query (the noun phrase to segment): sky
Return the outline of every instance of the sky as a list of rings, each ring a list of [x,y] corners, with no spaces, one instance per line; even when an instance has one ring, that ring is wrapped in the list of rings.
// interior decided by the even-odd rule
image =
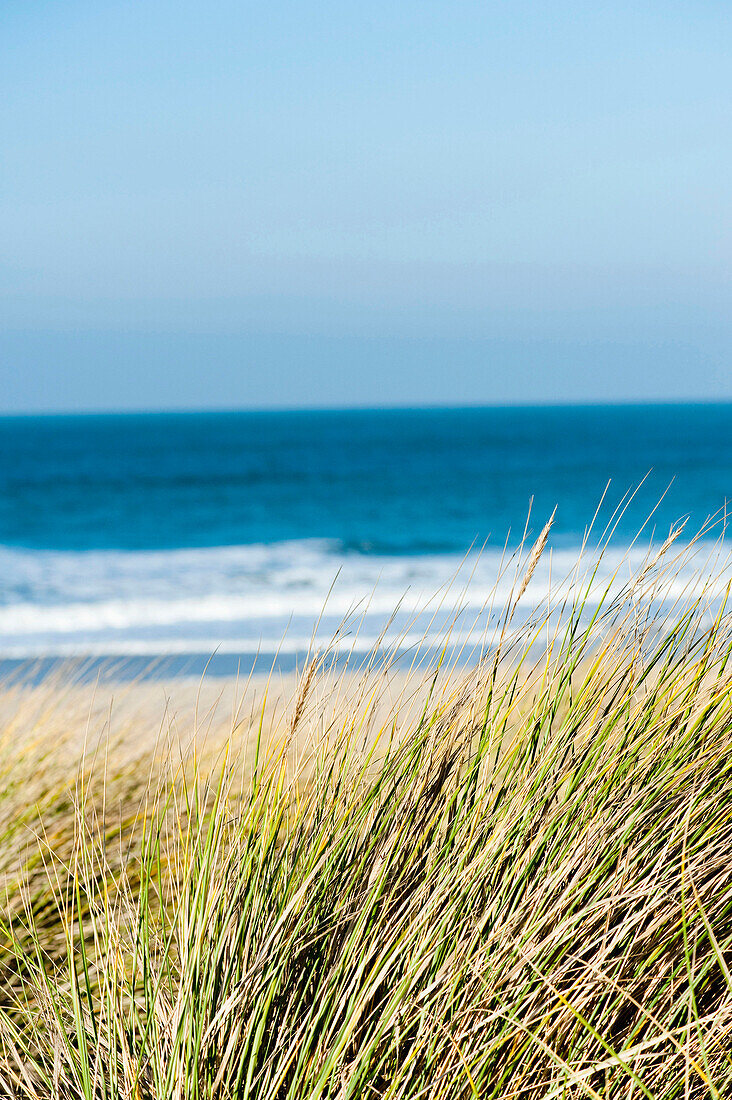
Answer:
[[[731,7],[727,0],[535,0],[267,0],[63,0],[3,0],[0,17],[0,411],[580,402],[732,399],[731,241],[732,175]]]

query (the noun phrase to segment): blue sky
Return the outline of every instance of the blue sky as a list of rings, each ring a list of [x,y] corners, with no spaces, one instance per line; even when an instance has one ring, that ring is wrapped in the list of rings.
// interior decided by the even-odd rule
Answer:
[[[0,15],[0,145],[0,408],[6,410],[581,401],[732,398],[730,287],[732,143],[729,61],[732,8],[720,0],[614,3],[433,0],[350,2],[190,0],[5,2]]]

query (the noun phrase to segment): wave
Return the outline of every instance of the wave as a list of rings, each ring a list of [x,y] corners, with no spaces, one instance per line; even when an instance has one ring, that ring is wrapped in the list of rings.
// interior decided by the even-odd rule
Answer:
[[[438,638],[453,623],[452,642],[467,644],[485,634],[519,583],[526,558],[491,548],[461,556],[449,553],[408,556],[364,555],[327,540],[303,540],[268,544],[162,551],[36,551],[0,546],[0,657],[64,656],[266,651],[299,652],[307,648],[315,633],[319,645],[341,629],[339,644],[366,651],[382,636],[406,646]],[[722,596],[728,549],[722,542],[688,548],[664,582],[663,599],[682,599],[704,584],[711,599]],[[561,593],[561,580],[572,574],[586,582],[597,560],[578,546],[554,549],[543,556],[521,601],[523,615]],[[593,591],[598,595],[609,584],[619,586],[644,567],[650,549],[647,545],[606,549],[594,576]],[[709,575],[719,578],[709,587]]]

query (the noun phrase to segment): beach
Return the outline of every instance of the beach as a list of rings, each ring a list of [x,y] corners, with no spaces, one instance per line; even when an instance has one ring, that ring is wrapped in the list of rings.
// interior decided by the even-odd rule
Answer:
[[[710,449],[709,427],[732,426],[732,406],[713,409],[549,410],[205,416],[37,420],[0,438],[22,444],[4,465],[0,540],[0,1094],[25,1100],[156,1100],[258,1096],[450,1096],[559,1095],[650,1096],[720,1096],[727,1090],[732,988],[724,952],[730,936],[732,766],[729,597],[732,561],[720,484],[732,469],[731,433]],[[600,485],[599,470],[627,477],[653,453],[659,475],[624,491]],[[503,499],[531,478],[540,490],[522,513]],[[665,464],[682,470],[676,486],[656,496]],[[404,437],[386,465],[378,456],[396,432]],[[580,423],[586,432],[561,451],[561,434]],[[617,433],[636,446],[618,464]],[[564,463],[577,462],[577,482],[564,477]],[[548,444],[554,457],[535,475]]]
[[[73,681],[68,669],[1,692],[0,879],[5,897],[0,924],[0,1087],[11,1097],[93,1096],[85,1081],[126,1096],[233,1095],[247,1066],[262,1094],[312,1095],[321,1080],[334,1089],[389,1091],[394,1085],[434,1097],[500,1089],[553,1096],[571,1081],[592,1095],[625,1095],[640,1080],[650,1096],[672,1096],[685,1079],[693,1097],[727,1085],[732,989],[723,949],[730,934],[732,761],[729,616],[691,593],[684,613],[660,621],[650,603],[644,619],[630,593],[599,608],[601,622],[560,629],[537,646],[536,625],[512,624],[509,604],[501,644],[478,665],[416,668],[411,674],[375,663],[352,673],[317,659],[293,675],[230,678]],[[546,534],[527,553],[517,600],[545,550]]]
[[[732,377],[729,4],[526,2],[241,3],[234,0],[3,4],[1,9],[0,344],[0,1100],[724,1100],[732,1097]]]

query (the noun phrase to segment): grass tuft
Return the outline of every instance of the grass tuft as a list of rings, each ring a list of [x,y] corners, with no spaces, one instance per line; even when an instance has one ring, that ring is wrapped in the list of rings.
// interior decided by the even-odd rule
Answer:
[[[363,675],[336,672],[323,658],[310,661],[289,709],[273,721],[266,702],[244,717],[236,712],[224,739],[197,735],[185,750],[166,727],[157,745],[131,755],[129,737],[108,735],[94,746],[42,735],[58,684],[6,694],[0,806],[0,869],[4,893],[0,926],[0,1094],[20,1100],[204,1100],[387,1097],[710,1099],[732,1095],[732,623],[719,573],[669,600],[679,565],[673,538],[633,575],[590,604],[588,584],[575,578],[556,603],[513,627],[515,604],[500,616],[500,638],[473,667],[445,671],[446,658],[401,680],[391,664],[370,661]],[[524,564],[528,580],[546,543],[547,527]]]

